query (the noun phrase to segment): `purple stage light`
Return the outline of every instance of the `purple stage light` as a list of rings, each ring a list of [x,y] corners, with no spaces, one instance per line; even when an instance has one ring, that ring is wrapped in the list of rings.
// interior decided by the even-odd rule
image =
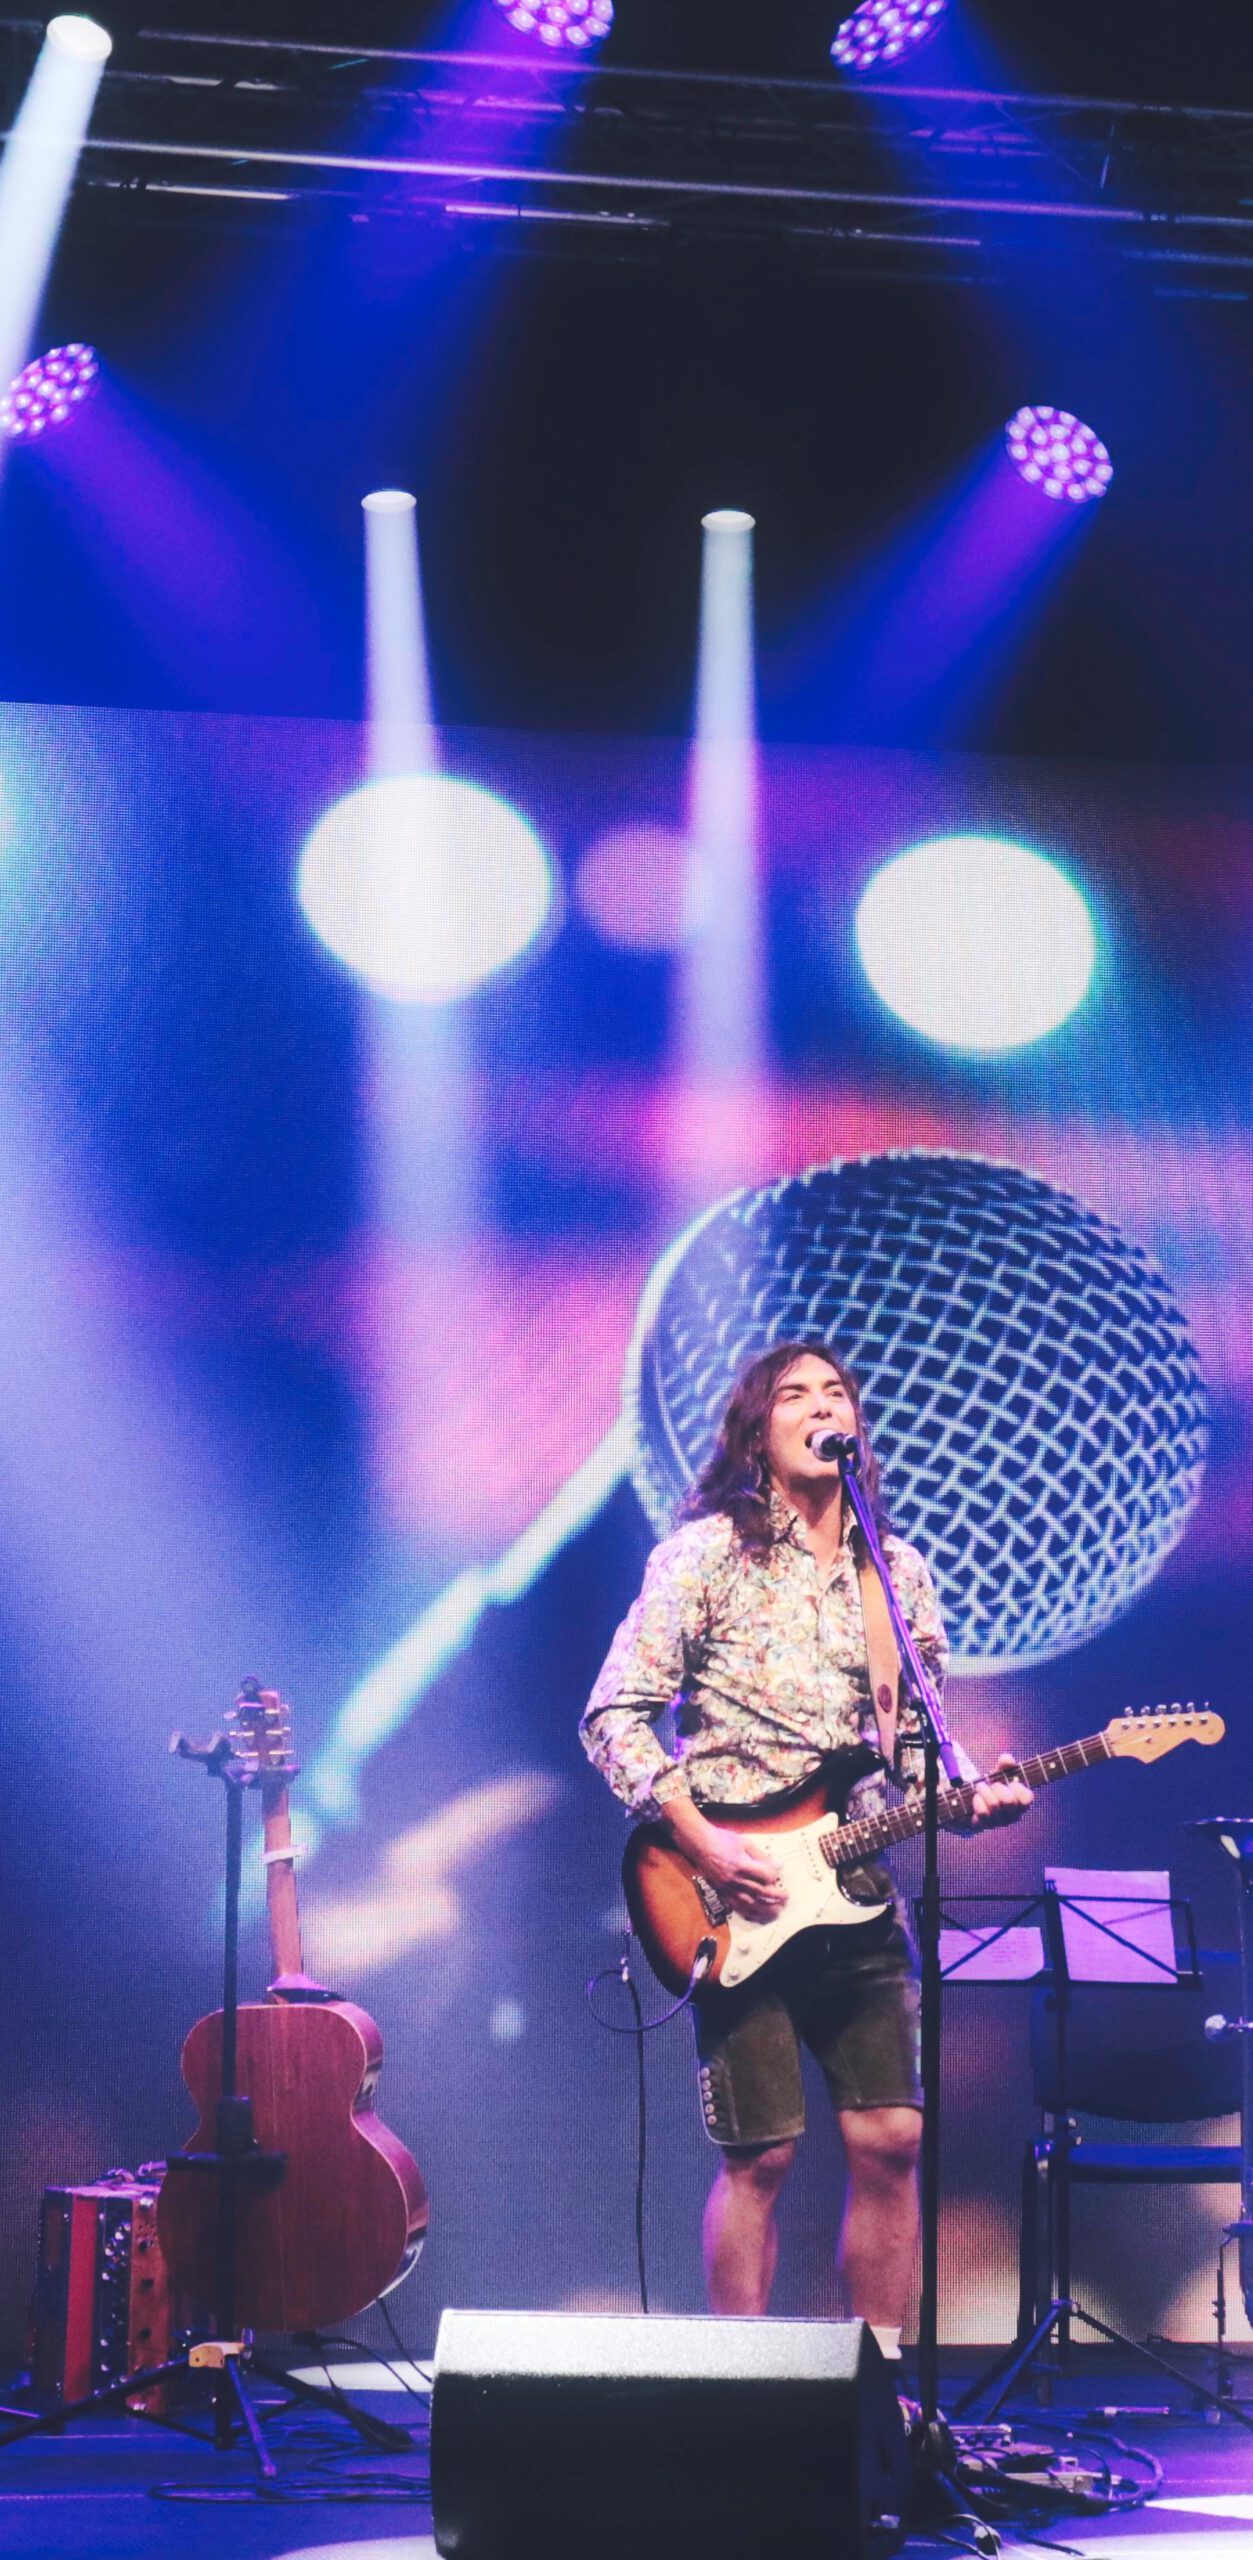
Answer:
[[[1006,425],[1006,440],[1009,454],[1021,476],[1049,498],[1080,503],[1103,496],[1113,476],[1113,467],[1107,448],[1094,431],[1080,422],[1073,413],[1050,406],[1023,406]]]
[[[587,49],[602,41],[609,34],[613,21],[613,0],[495,0],[510,25],[521,33],[536,36],[540,42],[554,49],[567,45],[578,50]]]
[[[79,341],[51,350],[27,364],[0,400],[0,432],[12,439],[33,440],[52,428],[66,423],[94,388],[99,378],[99,361],[93,349]]]
[[[935,32],[948,0],[862,0],[862,4],[839,26],[830,49],[832,60],[842,67],[857,72],[893,63]]]

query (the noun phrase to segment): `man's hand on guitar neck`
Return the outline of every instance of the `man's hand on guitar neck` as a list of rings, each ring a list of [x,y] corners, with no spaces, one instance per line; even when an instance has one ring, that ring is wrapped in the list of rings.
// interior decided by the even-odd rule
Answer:
[[[668,1796],[662,1809],[677,1846],[726,1902],[728,1906],[752,1921],[761,1922],[772,1920],[787,1900],[778,1866],[769,1854],[734,1830],[722,1828],[708,1821],[688,1794]]]
[[[974,1829],[1005,1824],[1018,1820],[1033,1802],[1033,1794],[1022,1779],[1018,1763],[1013,1754],[1000,1755],[993,1771],[977,1783],[973,1792],[970,1823],[960,1827]]]

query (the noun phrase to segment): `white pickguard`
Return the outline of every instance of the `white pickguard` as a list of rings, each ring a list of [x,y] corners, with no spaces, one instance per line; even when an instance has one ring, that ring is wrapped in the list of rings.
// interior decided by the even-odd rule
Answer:
[[[829,1816],[794,1830],[758,1835],[744,1834],[745,1841],[776,1862],[787,1897],[769,1921],[757,1922],[733,1911],[728,1913],[730,1941],[718,1979],[721,1986],[729,1989],[751,1977],[782,1945],[805,1928],[864,1924],[882,1914],[883,1901],[854,1902],[843,1891],[838,1873],[824,1858],[821,1842],[838,1834],[840,1823]]]

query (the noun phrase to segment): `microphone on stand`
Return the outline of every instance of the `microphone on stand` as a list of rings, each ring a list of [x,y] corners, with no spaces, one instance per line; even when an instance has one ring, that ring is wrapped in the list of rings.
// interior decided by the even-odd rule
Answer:
[[[832,1429],[811,1434],[807,1443],[812,1455],[822,1463],[838,1462],[842,1468],[856,1468],[860,1462],[860,1450],[856,1435],[844,1434]]]

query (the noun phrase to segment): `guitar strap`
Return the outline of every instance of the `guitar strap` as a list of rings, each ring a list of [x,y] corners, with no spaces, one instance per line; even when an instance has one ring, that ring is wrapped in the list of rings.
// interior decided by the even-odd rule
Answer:
[[[871,1693],[875,1708],[880,1752],[889,1770],[895,1772],[900,1664],[899,1649],[879,1577],[868,1557],[863,1557],[857,1566]]]

